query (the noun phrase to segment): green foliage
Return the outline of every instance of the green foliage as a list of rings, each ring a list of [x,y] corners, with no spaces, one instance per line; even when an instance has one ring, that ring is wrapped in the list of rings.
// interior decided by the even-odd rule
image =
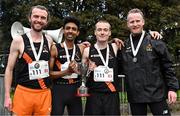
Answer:
[[[179,42],[176,42],[180,39],[176,32],[180,30],[180,0],[1,0],[0,13],[0,23],[4,38],[0,38],[7,41],[3,43],[3,47],[9,47],[9,43],[11,40],[10,30],[12,23],[16,21],[20,21],[25,27],[30,27],[27,18],[27,14],[31,6],[39,4],[46,6],[49,10],[51,14],[51,21],[46,29],[56,29],[62,26],[63,19],[65,16],[72,15],[78,17],[81,22],[81,34],[78,39],[84,41],[89,35],[93,35],[94,31],[94,26],[97,20],[104,18],[110,22],[112,26],[112,37],[116,37],[124,39],[128,35],[128,31],[126,25],[126,16],[128,11],[133,8],[138,8],[142,10],[145,16],[146,23],[145,28],[147,30],[152,30],[161,31],[163,35],[165,41],[173,53],[178,46],[180,46]]]

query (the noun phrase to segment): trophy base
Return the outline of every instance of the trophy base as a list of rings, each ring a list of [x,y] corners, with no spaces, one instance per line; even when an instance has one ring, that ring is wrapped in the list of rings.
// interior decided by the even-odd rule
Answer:
[[[89,94],[88,93],[88,88],[86,87],[82,87],[78,88],[76,96],[81,97],[87,97],[91,95]]]

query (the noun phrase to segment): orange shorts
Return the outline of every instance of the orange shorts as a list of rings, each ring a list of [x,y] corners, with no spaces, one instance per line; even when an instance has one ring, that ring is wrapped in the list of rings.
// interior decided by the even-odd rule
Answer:
[[[50,115],[51,109],[51,99],[52,101],[51,94],[51,90],[49,89],[32,89],[24,87],[25,86],[18,85],[15,91],[14,97],[13,100],[13,109],[12,109],[14,114],[17,115]]]

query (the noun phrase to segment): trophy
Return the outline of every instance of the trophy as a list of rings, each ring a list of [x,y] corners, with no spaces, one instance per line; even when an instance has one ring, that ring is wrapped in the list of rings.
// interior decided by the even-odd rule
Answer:
[[[88,92],[88,88],[86,86],[87,78],[90,72],[88,64],[84,63],[80,63],[79,62],[78,67],[81,77],[81,85],[77,90],[77,96],[81,97],[85,97],[89,96]]]

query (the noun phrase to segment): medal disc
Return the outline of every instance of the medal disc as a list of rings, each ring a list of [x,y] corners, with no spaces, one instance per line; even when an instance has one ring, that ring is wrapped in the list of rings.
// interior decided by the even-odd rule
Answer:
[[[137,58],[135,56],[133,59],[133,62],[137,62]]]

